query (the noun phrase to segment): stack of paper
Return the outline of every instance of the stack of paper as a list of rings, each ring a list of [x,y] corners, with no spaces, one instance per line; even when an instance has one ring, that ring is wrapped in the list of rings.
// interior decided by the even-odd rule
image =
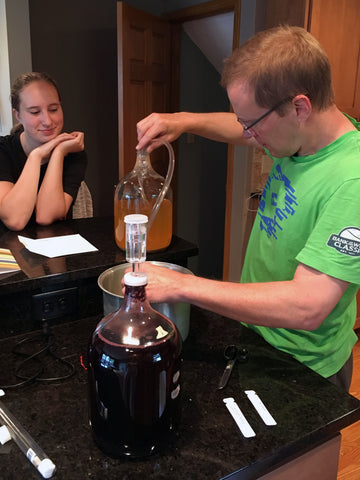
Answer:
[[[6,249],[0,249],[0,274],[3,273],[11,272],[16,271],[21,269],[17,263],[10,250]]]

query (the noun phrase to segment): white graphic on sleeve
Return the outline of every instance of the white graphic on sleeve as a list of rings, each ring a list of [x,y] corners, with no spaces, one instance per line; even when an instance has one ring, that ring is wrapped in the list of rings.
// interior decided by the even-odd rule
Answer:
[[[346,227],[338,234],[332,234],[328,240],[327,245],[335,249],[340,253],[351,256],[360,256],[360,229],[356,227]]]

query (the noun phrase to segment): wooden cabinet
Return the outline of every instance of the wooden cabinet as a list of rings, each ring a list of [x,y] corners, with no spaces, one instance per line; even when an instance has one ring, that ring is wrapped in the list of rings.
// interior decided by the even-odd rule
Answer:
[[[354,328],[357,329],[359,329],[360,327],[360,289],[357,294],[357,315],[355,324]]]
[[[257,29],[263,29],[282,24],[286,24],[302,26],[312,33],[319,41],[328,55],[331,64],[336,103],[339,109],[360,120],[360,0],[259,0],[257,4]]]

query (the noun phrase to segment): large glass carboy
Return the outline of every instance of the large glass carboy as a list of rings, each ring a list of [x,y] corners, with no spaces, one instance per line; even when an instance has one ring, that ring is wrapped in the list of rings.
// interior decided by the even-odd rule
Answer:
[[[126,457],[141,458],[161,450],[167,445],[178,424],[180,411],[180,390],[181,336],[172,321],[152,308],[146,298],[145,287],[147,283],[147,275],[140,271],[140,265],[145,259],[144,248],[147,217],[142,215],[131,215],[126,217],[127,245],[127,260],[133,262],[133,270],[124,275],[125,293],[120,309],[104,317],[97,326],[90,343],[88,357],[89,403],[90,423],[95,442],[105,454],[114,457]]]

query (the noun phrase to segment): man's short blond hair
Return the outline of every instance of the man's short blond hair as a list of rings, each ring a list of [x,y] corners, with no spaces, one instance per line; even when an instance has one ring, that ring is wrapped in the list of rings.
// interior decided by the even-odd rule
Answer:
[[[292,98],[298,94],[305,94],[310,98],[313,108],[320,110],[328,109],[334,102],[334,96],[331,77],[331,69],[328,57],[317,40],[303,28],[284,25],[260,32],[246,42],[236,50],[225,60],[221,83],[226,88],[237,83],[247,83],[254,91],[256,103],[261,107],[270,108],[287,98]]]

